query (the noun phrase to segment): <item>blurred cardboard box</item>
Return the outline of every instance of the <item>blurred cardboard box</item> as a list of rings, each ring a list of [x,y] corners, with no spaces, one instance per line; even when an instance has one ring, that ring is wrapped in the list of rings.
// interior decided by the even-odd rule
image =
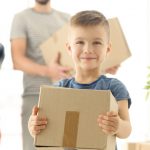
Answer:
[[[147,142],[143,143],[145,142],[138,142],[136,143],[128,143],[127,145],[127,149],[130,150],[150,150],[150,143],[145,143]]]
[[[148,143],[140,143],[140,150],[150,150],[150,142]]]
[[[112,18],[107,21],[109,21],[110,29],[110,39],[112,46],[112,50],[108,54],[102,66],[102,70],[103,72],[107,69],[109,68],[120,64],[124,61],[131,56],[131,52],[130,51],[124,34],[121,26],[119,22],[118,18]]]
[[[120,64],[129,57],[131,56],[131,52],[130,51],[126,40],[122,29],[119,22],[118,18],[111,18],[113,19],[109,19],[110,29],[110,38],[112,45],[112,51],[107,55],[106,59],[103,64],[101,69],[102,69],[103,72],[104,70],[114,66]],[[59,51],[61,54],[61,64],[66,65],[64,66],[69,66],[73,67],[73,63],[71,58],[68,53],[66,49],[66,45],[68,29],[68,24],[66,24],[52,35],[50,38],[40,45],[40,48],[42,52],[44,58],[47,65],[49,65],[54,58],[54,57],[58,56],[57,55]]]
[[[58,30],[51,36],[50,37],[50,38],[40,45],[40,48],[42,52],[44,58],[47,65],[49,65],[53,59],[57,56],[58,52],[62,53],[61,54],[61,64],[66,65],[64,66],[69,66],[73,67],[73,63],[71,57],[68,53],[66,49],[66,45],[68,32],[68,24],[65,24],[63,27]]]
[[[109,90],[97,90],[75,89],[56,87],[45,86],[41,86],[40,94],[39,99],[39,111],[38,115],[43,117],[43,115],[47,117],[49,122],[46,128],[40,134],[35,137],[35,145],[38,150],[49,150],[53,147],[54,149],[64,147],[68,147],[82,149],[90,149],[111,150],[115,150],[116,140],[115,136],[106,135],[102,132],[97,123],[97,118],[99,114],[104,113],[111,110],[118,110],[118,106],[116,101]]]
[[[140,150],[139,147],[140,149],[140,145],[138,143],[134,143],[133,141],[133,143],[131,142],[127,144],[127,150]]]

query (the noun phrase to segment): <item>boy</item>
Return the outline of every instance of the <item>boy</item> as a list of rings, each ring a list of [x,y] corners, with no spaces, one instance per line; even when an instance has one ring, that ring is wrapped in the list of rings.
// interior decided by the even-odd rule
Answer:
[[[131,101],[129,94],[126,88],[123,83],[118,80],[114,78],[108,78],[101,74],[100,67],[105,58],[107,54],[111,49],[109,34],[110,34],[108,21],[106,19],[104,15],[99,12],[95,11],[82,11],[73,16],[70,21],[69,36],[67,46],[68,51],[72,57],[76,71],[75,76],[69,79],[65,79],[59,82],[58,81],[58,86],[63,87],[83,89],[107,90],[111,90],[112,94],[116,99],[118,103],[118,108],[119,108],[118,112],[112,111],[108,112],[104,115],[100,114],[97,119],[98,125],[104,133],[108,134],[115,135],[119,138],[126,138],[130,135],[131,131],[131,127],[128,109],[130,107]],[[41,118],[37,117],[38,108],[34,107],[28,123],[28,126],[30,133],[33,137],[41,132],[46,126],[47,122],[46,117]]]

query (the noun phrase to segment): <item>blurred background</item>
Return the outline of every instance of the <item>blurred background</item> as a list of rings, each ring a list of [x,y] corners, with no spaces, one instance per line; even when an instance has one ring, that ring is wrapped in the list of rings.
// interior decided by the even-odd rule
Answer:
[[[122,150],[124,146],[127,142],[135,142],[150,141],[150,110],[148,109],[150,106],[150,97],[149,101],[145,101],[146,90],[144,88],[146,82],[148,71],[147,66],[150,66],[150,58],[149,60],[150,53],[149,48],[150,50],[150,4],[149,0],[93,0],[78,0],[74,1],[68,0],[51,0],[53,8],[66,12],[72,15],[77,12],[81,10],[91,9],[98,10],[104,14],[107,18],[118,17],[127,41],[129,47],[132,54],[132,56],[124,62],[115,76],[125,83],[130,93],[132,100],[132,104],[130,110],[131,120],[133,129],[132,133],[128,139],[118,140],[117,138],[119,150]],[[17,150],[21,150],[21,146],[22,142],[21,135],[20,110],[22,101],[21,97],[22,91],[22,72],[13,70],[12,65],[10,45],[9,37],[10,35],[10,29],[11,23],[15,13],[32,6],[34,4],[34,0],[6,0],[4,1],[0,1],[0,43],[4,44],[5,50],[5,58],[0,71],[0,128],[2,133],[2,137],[0,145],[0,150],[9,150],[13,149]]]

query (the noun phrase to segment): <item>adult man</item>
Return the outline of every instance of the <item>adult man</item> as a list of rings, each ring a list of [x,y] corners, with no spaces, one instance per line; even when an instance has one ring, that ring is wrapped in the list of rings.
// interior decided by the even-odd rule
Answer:
[[[11,42],[12,57],[14,68],[15,69],[23,71],[24,75],[23,76],[23,85],[24,89],[23,93],[22,114],[22,122],[23,146],[23,150],[34,150],[33,141],[31,137],[28,132],[27,123],[30,113],[32,109],[33,105],[37,104],[38,100],[40,85],[43,84],[52,85],[52,80],[56,80],[68,77],[67,71],[71,71],[69,67],[61,66],[59,62],[60,57],[58,53],[57,57],[50,61],[50,66],[46,65],[39,47],[44,41],[67,22],[69,18],[69,15],[65,13],[57,11],[51,7],[50,0],[35,0],[35,4],[33,8],[29,8],[15,15],[14,19],[13,19],[10,38]],[[54,50],[51,47],[50,50]]]

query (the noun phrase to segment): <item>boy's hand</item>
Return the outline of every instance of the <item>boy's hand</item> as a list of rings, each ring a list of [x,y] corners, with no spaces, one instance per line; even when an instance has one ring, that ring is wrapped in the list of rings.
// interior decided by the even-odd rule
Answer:
[[[119,128],[119,122],[120,118],[119,117],[118,112],[112,111],[108,112],[107,111],[106,115],[102,115],[102,114],[98,116],[98,117],[97,121],[99,126],[102,130],[104,133],[112,135],[116,134]]]
[[[38,117],[37,115],[39,108],[36,106],[34,106],[32,110],[32,113],[29,119],[28,124],[28,129],[32,137],[36,137],[34,136],[40,133],[42,129],[45,129],[47,122],[47,121],[46,117]]]

